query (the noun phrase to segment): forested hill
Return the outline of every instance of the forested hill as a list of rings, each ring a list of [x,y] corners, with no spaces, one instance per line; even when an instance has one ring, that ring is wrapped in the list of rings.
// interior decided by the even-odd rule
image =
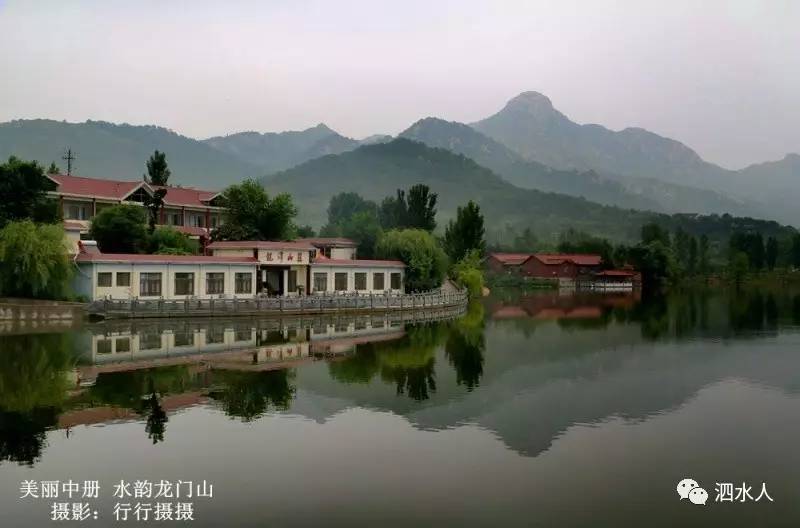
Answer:
[[[439,194],[439,214],[437,218],[440,226],[455,214],[456,208],[471,199],[479,203],[484,211],[489,229],[497,229],[509,224],[518,228],[529,227],[542,237],[551,237],[571,227],[618,241],[631,241],[638,238],[641,225],[654,219],[669,229],[679,224],[693,234],[705,232],[715,238],[724,238],[733,227],[753,227],[765,233],[780,234],[785,228],[774,222],[737,218],[726,215],[707,217],[692,215],[674,216],[602,205],[579,198],[516,187],[470,159],[452,152],[406,139],[397,139],[388,143],[362,146],[353,151],[312,160],[290,169],[265,178],[264,185],[270,193],[285,192],[292,194],[300,209],[299,221],[319,227],[325,222],[328,202],[332,195],[345,191],[357,192],[366,198],[379,201],[386,196],[393,195],[398,188],[407,188],[416,183],[423,183]]]
[[[81,176],[122,180],[139,180],[146,171],[146,161],[156,149],[166,153],[169,166],[172,173],[170,183],[215,190],[240,181],[245,178],[262,176],[265,171],[202,142],[183,136],[164,128],[153,126],[138,126],[95,121],[76,123],[40,119],[36,120],[18,120],[0,124],[0,160],[5,160],[12,155],[25,159],[36,160],[45,167],[53,161],[66,172],[66,163],[61,159],[68,147],[76,154],[73,173]]]

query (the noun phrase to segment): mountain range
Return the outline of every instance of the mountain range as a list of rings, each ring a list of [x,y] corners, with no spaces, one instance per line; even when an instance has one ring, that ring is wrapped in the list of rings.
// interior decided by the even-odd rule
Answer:
[[[476,197],[486,186],[496,188],[499,181],[526,196],[546,196],[565,204],[568,197],[581,198],[585,208],[600,205],[667,213],[716,213],[765,218],[800,225],[800,212],[791,199],[800,191],[800,155],[788,154],[784,160],[761,163],[734,172],[705,161],[684,144],[636,127],[615,131],[593,124],[577,124],[554,108],[549,98],[536,92],[524,92],[511,100],[496,114],[469,125],[435,118],[421,119],[397,136],[468,158],[485,172],[470,166],[455,195]],[[273,133],[243,132],[200,140],[183,136],[165,128],[92,121],[80,123],[38,119],[0,123],[0,160],[12,155],[48,164],[53,160],[64,170],[63,153],[69,147],[76,155],[74,174],[123,180],[140,179],[145,171],[145,161],[155,149],[166,152],[174,184],[219,189],[248,177],[265,178],[279,188],[295,187],[286,182],[287,175],[303,175],[305,185],[337,192],[360,181],[363,188],[384,191],[380,176],[364,174],[378,152],[387,152],[370,148],[392,141],[391,136],[377,135],[360,140],[346,137],[323,124],[304,130]],[[399,155],[431,157],[427,151],[418,151],[402,143],[390,157],[402,179],[394,187],[425,180],[435,182],[439,175],[426,173],[416,158],[402,159]],[[314,210],[302,212],[317,225],[322,216],[317,198],[311,200]],[[450,170],[458,164],[448,162],[443,170]],[[321,172],[319,168],[331,166],[332,173]],[[486,181],[481,184],[474,176],[480,173]],[[516,213],[503,213],[502,218],[513,218]],[[450,188],[451,182],[442,181],[442,188]],[[307,189],[297,191],[307,197]]]

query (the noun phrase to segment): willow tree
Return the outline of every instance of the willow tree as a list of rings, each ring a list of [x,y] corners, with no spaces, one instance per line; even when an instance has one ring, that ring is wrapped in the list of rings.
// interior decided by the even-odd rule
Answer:
[[[72,268],[67,252],[67,247],[63,227],[56,224],[36,224],[29,220],[7,223],[0,232],[0,295],[34,298],[56,299],[64,297],[68,292],[68,286],[72,273]]]

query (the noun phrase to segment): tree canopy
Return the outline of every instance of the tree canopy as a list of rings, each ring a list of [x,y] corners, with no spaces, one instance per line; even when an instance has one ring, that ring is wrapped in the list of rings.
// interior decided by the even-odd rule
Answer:
[[[386,197],[381,203],[379,214],[380,222],[384,229],[399,229],[403,228],[422,229],[431,232],[436,228],[436,206],[438,197],[436,193],[432,193],[429,187],[423,184],[415,184],[406,192],[398,188],[395,197]]]
[[[182,233],[171,227],[158,227],[148,238],[148,248],[151,253],[158,254],[183,255],[191,255],[198,254],[199,250],[199,246],[198,242],[189,238],[186,234]]]
[[[36,224],[29,220],[6,223],[0,232],[0,295],[24,297],[56,299],[63,298],[68,292],[68,286],[72,273],[71,263],[68,257],[63,227],[56,224]]]
[[[99,250],[105,253],[137,253],[146,250],[147,246],[146,212],[144,208],[136,205],[117,205],[101,209],[91,221],[90,236],[97,242]]]
[[[402,230],[392,230],[383,234],[376,247],[376,253],[379,258],[402,260],[406,265],[405,284],[407,291],[426,290],[440,287],[448,266],[447,256],[439,246],[435,238],[429,232],[419,229],[404,229]]]
[[[485,251],[485,237],[484,219],[477,204],[471,200],[463,207],[457,207],[456,220],[451,220],[445,230],[444,243],[445,250],[453,261],[459,261],[471,251],[477,251],[481,257]]]
[[[171,172],[168,166],[165,153],[155,150],[146,163],[147,173],[145,180],[154,185],[162,186],[167,185]]]
[[[290,195],[285,193],[270,197],[262,186],[254,180],[250,179],[239,184],[228,187],[221,196],[221,201],[226,209],[223,214],[224,223],[213,232],[213,237],[217,240],[282,240],[294,238],[295,230],[293,220],[298,212]]]
[[[56,190],[56,184],[44,174],[43,168],[34,161],[24,161],[12,156],[6,163],[0,165],[0,227],[11,221],[30,219],[36,222],[52,223],[58,221],[60,217],[56,200],[48,197],[47,192]]]

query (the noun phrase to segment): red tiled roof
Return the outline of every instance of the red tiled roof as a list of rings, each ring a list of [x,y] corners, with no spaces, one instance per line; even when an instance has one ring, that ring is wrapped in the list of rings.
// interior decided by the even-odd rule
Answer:
[[[355,259],[339,259],[321,258],[317,257],[312,260],[311,264],[337,266],[364,267],[405,267],[405,265],[402,261],[394,260],[377,260]]]
[[[602,257],[599,255],[585,254],[533,254],[532,256],[536,258],[545,264],[550,265],[557,265],[566,261],[571,262],[577,265],[590,266],[600,265],[602,261]]]
[[[61,194],[119,200],[123,200],[140,186],[144,186],[148,190],[163,188],[168,189],[163,202],[167,205],[174,206],[207,207],[208,201],[219,193],[212,191],[202,190],[186,187],[164,186],[165,187],[150,185],[143,181],[122,181],[55,174],[48,176],[59,185],[56,192]]]
[[[150,187],[154,189],[167,188],[167,193],[164,198],[165,205],[180,206],[207,207],[208,201],[218,193],[216,192],[184,187],[178,187],[168,186],[164,187],[151,185]]]
[[[296,241],[215,241],[208,245],[208,249],[254,249],[252,248],[278,250],[282,249],[299,250],[306,250],[310,251],[315,249],[313,246],[307,243]]]
[[[120,200],[135,190],[139,186],[145,183],[142,181],[121,181],[97,179],[57,174],[48,176],[58,184],[57,192],[64,194]]]
[[[358,245],[354,240],[342,237],[307,237],[305,238],[299,238],[295,241],[308,243],[315,246],[325,246],[348,247],[354,247]]]
[[[532,254],[526,253],[492,253],[488,256],[497,260],[506,265],[519,265],[526,261]]]
[[[86,253],[82,252],[77,255],[76,262],[115,263],[128,263],[183,264],[254,264],[258,262],[254,257],[232,257],[189,255],[168,255],[146,254],[121,254],[99,253]]]

